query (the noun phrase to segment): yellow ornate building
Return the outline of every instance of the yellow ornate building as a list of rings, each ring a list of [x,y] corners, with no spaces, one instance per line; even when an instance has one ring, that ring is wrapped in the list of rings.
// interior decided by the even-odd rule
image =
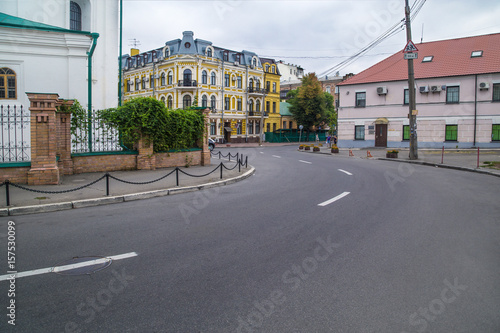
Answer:
[[[279,75],[276,64],[269,63],[271,72],[266,73],[260,58],[255,53],[245,50],[238,52],[214,46],[208,41],[193,38],[193,32],[185,31],[182,38],[166,42],[164,47],[131,56],[127,55],[122,58],[123,68],[123,95],[125,100],[141,96],[151,96],[162,101],[169,109],[186,108],[194,105],[211,108],[210,119],[211,126],[209,136],[219,142],[258,142],[264,124],[269,117],[263,111],[269,101],[269,114],[279,114]],[[266,85],[269,81],[270,92],[267,94]],[[273,74],[271,65],[276,69]],[[274,116],[270,117],[275,125]],[[270,125],[271,131],[274,126]]]
[[[260,58],[264,72],[264,79],[266,92],[265,101],[265,111],[268,116],[268,119],[265,123],[265,132],[273,132],[281,128],[280,105],[280,74],[275,60],[266,58]]]

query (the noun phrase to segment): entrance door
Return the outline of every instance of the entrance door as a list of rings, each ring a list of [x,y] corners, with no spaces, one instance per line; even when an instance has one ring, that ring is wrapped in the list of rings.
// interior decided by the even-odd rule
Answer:
[[[376,124],[375,127],[375,147],[387,147],[387,124]]]
[[[231,139],[231,134],[232,130],[231,127],[231,123],[229,122],[225,122],[224,125],[224,141],[227,143],[229,143]]]

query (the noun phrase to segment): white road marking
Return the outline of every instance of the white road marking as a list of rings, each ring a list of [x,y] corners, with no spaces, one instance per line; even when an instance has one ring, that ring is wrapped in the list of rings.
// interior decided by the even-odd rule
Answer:
[[[67,271],[72,269],[104,263],[110,259],[115,260],[119,260],[133,257],[137,256],[137,252],[131,252],[124,254],[106,257],[102,258],[79,263],[62,266],[32,270],[28,271],[9,274],[0,276],[0,281],[10,280],[14,274],[16,279],[18,278],[55,272]]]
[[[348,175],[353,175],[353,174],[349,172],[342,169],[338,169],[338,171],[340,171]]]
[[[281,158],[281,156],[273,155],[272,156],[276,158]]]
[[[300,162],[310,164],[312,164],[312,162],[301,160],[298,161]]]
[[[325,206],[330,204],[350,194],[350,192],[343,192],[343,193],[333,198],[323,202],[317,205],[320,206]]]
[[[260,154],[264,154],[264,152],[260,152]]]

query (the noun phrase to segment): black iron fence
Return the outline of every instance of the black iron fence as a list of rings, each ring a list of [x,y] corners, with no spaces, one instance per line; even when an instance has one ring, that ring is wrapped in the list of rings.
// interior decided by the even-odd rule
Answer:
[[[231,162],[231,157],[235,163],[232,167],[227,166],[222,162],[209,172],[201,175],[197,175],[191,174],[177,167],[168,173],[156,179],[142,182],[137,182],[125,180],[114,176],[109,173],[105,173],[104,175],[88,184],[71,189],[52,191],[40,190],[27,187],[19,184],[13,183],[7,180],[0,184],[0,188],[5,186],[6,205],[10,207],[11,197],[10,188],[12,187],[31,192],[45,194],[61,194],[75,192],[91,186],[105,180],[106,196],[111,196],[111,180],[113,180],[131,185],[145,185],[154,183],[162,180],[174,174],[176,179],[176,186],[180,186],[179,176],[181,173],[190,177],[205,177],[219,171],[220,179],[223,179],[223,171],[226,170],[230,171],[238,168],[238,172],[241,172],[241,167],[248,168],[248,156],[244,157],[238,153],[234,155],[230,154],[224,155],[220,153],[213,153],[211,154],[220,158],[229,158],[229,162]]]
[[[21,105],[21,106],[0,105],[0,163],[11,162],[29,162],[31,159],[30,132],[30,112]]]

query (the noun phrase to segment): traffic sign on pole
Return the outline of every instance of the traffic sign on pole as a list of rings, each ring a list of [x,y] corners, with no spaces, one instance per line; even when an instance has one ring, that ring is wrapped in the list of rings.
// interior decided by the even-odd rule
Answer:
[[[414,43],[410,40],[409,40],[406,45],[403,51],[405,53],[417,52],[418,50]]]

